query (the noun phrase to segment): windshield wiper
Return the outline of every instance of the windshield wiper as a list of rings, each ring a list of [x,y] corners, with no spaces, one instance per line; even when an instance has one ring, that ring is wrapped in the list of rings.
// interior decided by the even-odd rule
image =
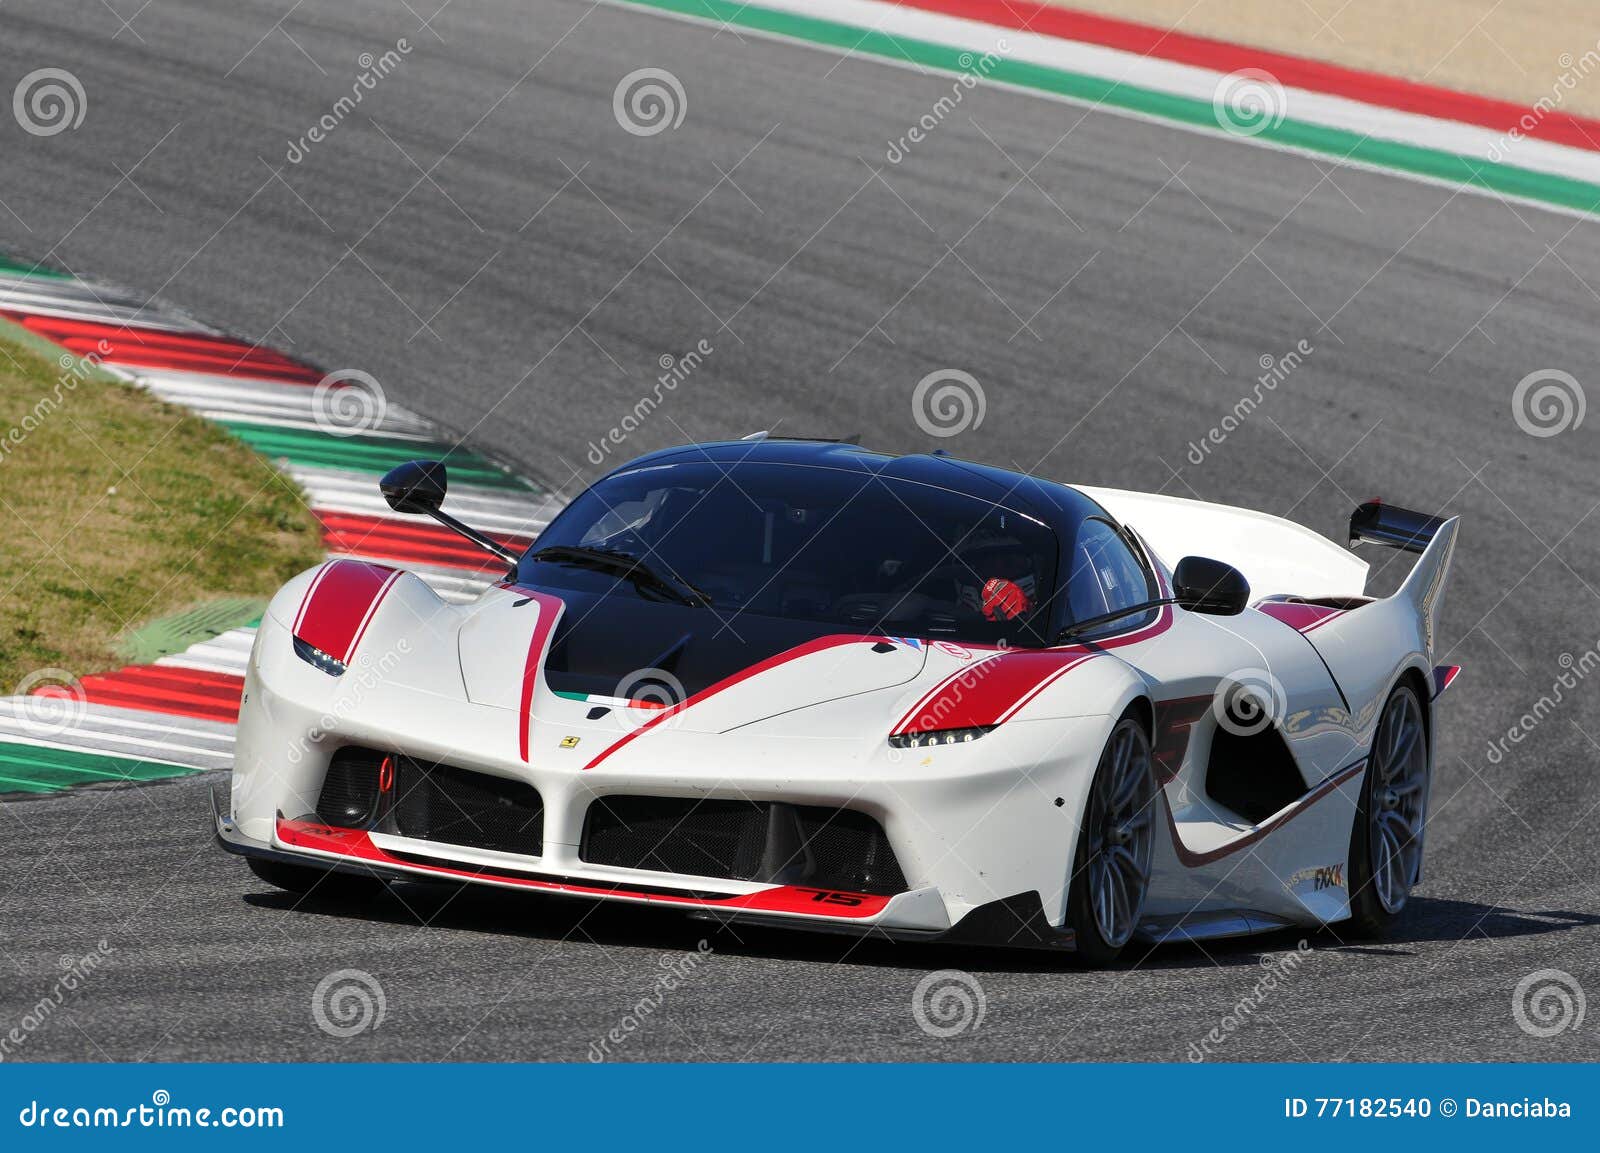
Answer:
[[[1176,598],[1160,598],[1136,604],[1068,624],[1057,634],[1054,643],[1059,644],[1065,640],[1082,632],[1125,617],[1164,606],[1177,603]]]
[[[645,558],[621,550],[581,546],[552,545],[531,554],[528,559],[558,564],[566,564],[614,573],[633,582],[638,587],[651,589],[690,607],[708,607],[712,604],[709,595],[687,581],[666,575],[651,566]]]

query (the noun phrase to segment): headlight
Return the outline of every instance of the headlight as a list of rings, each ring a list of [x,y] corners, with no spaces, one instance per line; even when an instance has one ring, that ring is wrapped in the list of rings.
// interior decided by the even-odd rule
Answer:
[[[985,726],[938,730],[928,730],[895,734],[889,735],[888,742],[891,748],[912,748],[959,744],[974,741],[991,731],[995,726]]]
[[[345,663],[302,640],[297,637],[293,639],[294,652],[301,658],[331,676],[340,676],[347,669]]]

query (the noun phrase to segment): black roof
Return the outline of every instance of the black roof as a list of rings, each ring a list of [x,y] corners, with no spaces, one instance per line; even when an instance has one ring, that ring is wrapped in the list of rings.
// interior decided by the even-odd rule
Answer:
[[[691,444],[658,450],[618,466],[612,474],[642,467],[699,460],[728,464],[744,462],[832,468],[864,472],[934,486],[1022,512],[1053,525],[1076,524],[1086,515],[1108,516],[1096,502],[1066,485],[1007,469],[959,459],[940,453],[898,455],[869,450],[853,443],[770,437],[758,439]]]

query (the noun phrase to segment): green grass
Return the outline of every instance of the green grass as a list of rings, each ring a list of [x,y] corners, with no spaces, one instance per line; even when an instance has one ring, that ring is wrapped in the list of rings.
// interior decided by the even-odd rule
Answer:
[[[7,324],[0,324],[0,694],[13,693],[30,672],[60,669],[78,676],[116,666],[119,640],[150,620],[220,597],[267,598],[285,579],[322,558],[320,529],[294,484],[220,427],[104,375]]]

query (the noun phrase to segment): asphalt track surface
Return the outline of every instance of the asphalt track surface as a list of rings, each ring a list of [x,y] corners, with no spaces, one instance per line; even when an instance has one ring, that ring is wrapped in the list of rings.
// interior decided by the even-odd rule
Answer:
[[[1535,969],[1559,968],[1600,990],[1600,684],[1582,682],[1497,763],[1487,751],[1600,636],[1595,421],[1546,439],[1520,432],[1509,402],[1517,381],[1540,368],[1591,374],[1600,357],[1600,224],[985,87],[897,166],[884,149],[950,89],[950,79],[576,0],[454,0],[425,29],[403,3],[152,3],[126,29],[96,0],[11,0],[0,11],[0,75],[64,66],[84,80],[90,111],[78,131],[38,140],[0,119],[0,245],[180,301],[199,315],[323,363],[373,372],[391,395],[560,487],[594,475],[588,451],[650,388],[658,360],[706,341],[715,349],[618,453],[763,429],[853,436],[892,451],[934,447],[1085,483],[1145,487],[1256,506],[1336,534],[1354,502],[1373,495],[1465,517],[1442,623],[1442,648],[1468,670],[1443,705],[1427,874],[1403,933],[1376,946],[1315,933],[1312,957],[1213,1051],[1222,1059],[1596,1059],[1595,1026],[1535,1039],[1512,1020],[1512,986]],[[57,979],[59,958],[108,942],[111,959],[7,1059],[584,1059],[680,955],[705,936],[713,951],[613,1053],[617,1059],[1180,1059],[1256,985],[1261,955],[1294,949],[1296,935],[1140,952],[1122,970],[1088,973],[1054,957],[866,945],[766,931],[713,931],[670,913],[418,888],[371,908],[293,902],[211,847],[205,779],[0,804],[0,1026],[16,1025]],[[969,370],[987,394],[982,425],[937,443],[912,421],[911,388],[930,370]],[[619,78],[646,65],[670,69],[688,93],[682,125],[650,139],[620,131],[611,102]],[[946,966],[974,973],[985,992],[982,1025],[948,1040],[924,1034],[910,1012],[918,980]],[[312,1025],[313,987],[344,967],[371,972],[386,992],[382,1027],[337,1040]],[[406,36],[415,50],[328,139],[290,166],[285,147],[350,88],[359,55]],[[1281,357],[1304,338],[1315,352],[1199,465],[1188,450],[1252,389],[1262,356]]]

